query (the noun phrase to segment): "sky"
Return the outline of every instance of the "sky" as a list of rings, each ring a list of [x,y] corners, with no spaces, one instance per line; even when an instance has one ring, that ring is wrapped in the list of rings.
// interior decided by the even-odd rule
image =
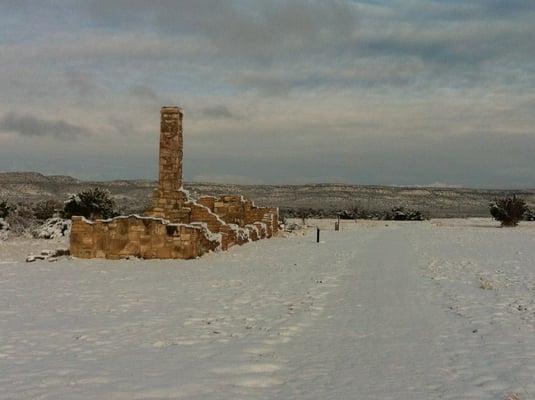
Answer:
[[[178,105],[184,109],[184,180],[250,184],[291,184],[328,182],[362,184],[526,188],[535,185],[535,0],[159,0],[0,0],[0,171],[31,171],[72,176],[84,179],[156,179],[158,170],[159,108],[165,105]]]

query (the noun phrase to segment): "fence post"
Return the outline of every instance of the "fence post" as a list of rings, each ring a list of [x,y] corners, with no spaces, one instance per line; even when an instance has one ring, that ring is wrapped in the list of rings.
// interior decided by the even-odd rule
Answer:
[[[318,226],[317,228],[317,243],[321,242],[320,241],[320,230]]]

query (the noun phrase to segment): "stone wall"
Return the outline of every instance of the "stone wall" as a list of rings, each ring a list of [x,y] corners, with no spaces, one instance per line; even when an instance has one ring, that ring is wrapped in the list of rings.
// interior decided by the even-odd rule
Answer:
[[[184,204],[190,210],[190,222],[200,222],[205,223],[210,231],[216,233],[220,233],[222,241],[221,246],[222,250],[227,250],[231,247],[238,244],[239,245],[246,243],[249,239],[249,234],[248,230],[235,224],[229,224],[222,220],[219,215],[216,214],[203,204],[192,201]]]
[[[89,221],[81,217],[73,217],[70,246],[70,251],[73,256],[81,258],[100,258],[117,259],[126,258],[131,256],[148,259],[189,259],[198,257],[209,251],[216,250],[220,245],[220,236],[208,234],[203,226],[199,226],[180,224],[172,224],[160,219],[136,216],[128,216],[105,220]]]
[[[222,220],[229,224],[235,224],[241,227],[245,227],[248,225],[252,225],[258,222],[262,222],[267,225],[270,237],[278,231],[278,208],[256,207],[253,202],[238,195],[227,195],[221,197],[205,196],[201,197],[197,202],[207,207]]]
[[[159,157],[159,184],[153,195],[152,207],[145,212],[145,216],[118,217],[113,219],[91,222],[79,217],[74,217],[71,232],[71,255],[82,258],[104,258],[117,259],[133,256],[144,258],[194,258],[212,250],[219,249],[226,250],[233,246],[272,236],[278,231],[278,210],[273,208],[257,207],[250,201],[241,196],[203,197],[196,202],[182,188],[182,152],[183,146],[182,123],[183,113],[178,107],[162,107],[161,112],[160,146]]]

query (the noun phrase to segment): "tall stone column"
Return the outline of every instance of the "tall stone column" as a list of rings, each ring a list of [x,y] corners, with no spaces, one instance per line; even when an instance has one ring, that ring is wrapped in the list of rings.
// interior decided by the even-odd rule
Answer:
[[[181,109],[177,107],[162,107],[160,112],[161,114],[159,159],[159,187],[163,192],[175,191],[181,188],[182,184],[182,168],[183,146],[183,141],[182,122],[183,114]]]
[[[153,197],[152,208],[146,211],[145,215],[167,219],[173,222],[188,222],[188,210],[182,208],[187,199],[185,194],[182,190],[182,170],[183,140],[182,123],[183,115],[182,110],[178,107],[161,107],[161,113],[159,159],[159,178],[158,187],[155,189]]]

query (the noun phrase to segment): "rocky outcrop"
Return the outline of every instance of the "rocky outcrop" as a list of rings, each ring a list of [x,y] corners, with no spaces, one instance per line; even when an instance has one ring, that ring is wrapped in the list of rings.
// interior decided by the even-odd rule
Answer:
[[[55,239],[70,236],[71,221],[60,218],[51,218],[46,220],[42,225],[32,231],[33,237],[40,239]]]

